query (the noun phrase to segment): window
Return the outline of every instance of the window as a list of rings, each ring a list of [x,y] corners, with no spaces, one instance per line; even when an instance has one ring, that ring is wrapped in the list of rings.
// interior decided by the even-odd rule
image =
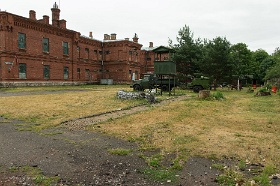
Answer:
[[[90,70],[89,69],[85,69],[86,75],[85,73],[86,78],[85,76],[86,80],[90,80]]]
[[[64,67],[64,78],[66,81],[69,77],[69,71],[68,67]]]
[[[49,52],[49,38],[43,38],[43,52]]]
[[[86,54],[85,59],[89,59],[89,49],[87,48],[85,48],[85,52]]]
[[[63,42],[63,55],[69,55],[69,49],[68,42]]]
[[[77,57],[79,60],[80,56],[80,48],[81,47],[77,46],[78,57]]]
[[[80,68],[77,68],[77,78],[80,79]]]
[[[19,78],[22,79],[26,79],[26,64],[24,63],[20,63],[19,66]]]
[[[26,49],[26,35],[22,33],[18,33],[18,48],[21,49]]]
[[[44,79],[50,79],[50,66],[48,65],[44,65],[43,69],[43,73]]]

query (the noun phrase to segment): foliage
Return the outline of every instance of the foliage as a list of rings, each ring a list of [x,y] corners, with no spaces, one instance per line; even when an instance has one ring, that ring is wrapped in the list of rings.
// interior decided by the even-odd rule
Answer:
[[[171,40],[169,42],[170,47],[174,49],[175,53],[174,52],[173,59],[175,63],[176,61],[177,69],[178,73],[184,75],[184,77],[187,77],[187,75],[192,75],[195,73],[200,72],[198,64],[198,62],[201,58],[202,52],[202,43],[200,39],[194,40],[192,31],[191,31],[189,27],[185,25],[182,29],[180,29],[178,33],[177,40],[178,44],[173,44]]]
[[[218,91],[215,92],[211,95],[214,99],[219,100],[224,99],[224,96],[222,92]]]
[[[217,86],[217,82],[219,82],[223,77],[228,75],[231,71],[232,66],[230,63],[230,50],[231,52],[230,46],[230,42],[225,38],[218,37],[210,41],[205,41],[205,45],[203,51],[203,58],[200,64],[201,69],[203,74],[205,74],[210,77],[214,78],[214,88],[218,87]]]
[[[233,45],[225,38],[217,36],[217,37],[211,40],[205,39],[194,39],[194,35],[189,26],[185,26],[178,31],[177,44],[173,44],[173,40],[169,40],[169,45],[175,52],[172,59],[176,62],[178,73],[182,82],[186,82],[190,79],[189,77],[195,74],[201,74],[210,77],[214,80],[214,89],[216,89],[217,83],[225,81],[228,82],[236,81],[239,79],[248,79],[254,80],[254,83],[263,84],[265,79],[266,80],[273,78],[280,78],[280,66],[278,62],[280,61],[280,48],[276,48],[275,52],[270,56],[265,50],[261,49],[254,51],[250,51],[245,43],[238,43]]]
[[[266,65],[264,64],[266,63],[265,60],[268,60],[269,55],[266,51],[262,49],[259,49],[252,53],[252,65],[251,69],[253,73],[254,79],[258,80],[256,81],[262,84],[264,76],[266,69],[264,69]]]
[[[265,87],[264,87],[260,89],[259,88],[258,92],[269,92],[269,90]]]
[[[266,74],[264,78],[266,80],[272,79],[276,78],[274,79],[279,79],[280,77],[280,62],[279,62],[272,67],[266,71]]]
[[[233,70],[232,74],[234,75],[238,75],[238,77],[243,77],[246,75],[247,75],[251,74],[250,69],[250,63],[252,60],[252,53],[248,48],[248,46],[244,43],[238,43],[236,44],[231,46],[231,58],[233,67],[232,71]]]
[[[270,176],[276,173],[276,170],[274,166],[266,166],[260,175],[256,176],[254,179],[256,182],[263,186],[267,186],[271,185],[270,182],[269,176]]]

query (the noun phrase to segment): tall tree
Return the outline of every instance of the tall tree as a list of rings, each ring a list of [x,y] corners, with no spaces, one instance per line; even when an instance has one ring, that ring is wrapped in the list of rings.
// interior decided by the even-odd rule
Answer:
[[[173,58],[174,62],[176,62],[177,68],[177,72],[185,77],[189,76],[187,75],[192,75],[200,71],[198,63],[202,56],[202,42],[200,39],[196,39],[196,40],[192,37],[194,37],[193,33],[188,26],[185,25],[182,29],[179,30],[177,38],[177,44],[173,44],[171,39],[170,41],[169,39],[169,45],[175,52]]]
[[[229,75],[231,71],[232,66],[230,62],[230,58],[231,44],[226,38],[218,37],[210,41],[205,41],[203,52],[203,59],[200,64],[200,67],[203,73],[213,78],[214,82],[213,81],[215,90],[217,86],[217,82],[218,82],[225,76]]]
[[[259,49],[254,52],[253,51],[252,58],[252,64],[253,62],[252,69],[254,77],[258,83],[263,83],[263,79],[265,75],[266,69],[267,71],[267,66],[265,64],[269,61],[265,61],[268,57],[269,59],[269,55],[265,50],[261,49]]]
[[[236,44],[231,46],[231,51],[232,69],[232,75],[237,76],[237,87],[239,91],[240,85],[240,79],[244,78],[247,75],[251,75],[250,68],[251,70],[252,53],[248,48],[246,44],[242,43],[238,43]]]
[[[277,85],[279,89],[280,85],[280,49],[278,48],[276,48],[276,49],[272,55],[271,56],[272,60],[273,59],[274,64],[270,66],[267,70],[265,75],[264,80],[269,80],[276,83],[277,81],[278,83]]]

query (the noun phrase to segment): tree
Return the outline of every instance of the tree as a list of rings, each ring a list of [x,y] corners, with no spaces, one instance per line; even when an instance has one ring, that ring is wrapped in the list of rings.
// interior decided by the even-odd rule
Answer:
[[[225,76],[229,75],[231,71],[232,67],[230,59],[231,43],[225,38],[218,37],[210,41],[205,40],[205,42],[203,52],[203,59],[200,64],[200,68],[204,74],[208,75],[208,76],[213,78],[214,82],[213,81],[215,90],[217,86],[217,82],[218,82]]]
[[[193,35],[189,27],[185,25],[182,29],[179,30],[178,35],[176,39],[177,39],[178,44],[173,44],[171,39],[170,41],[169,39],[169,45],[175,52],[173,56],[173,60],[176,64],[177,68],[177,72],[185,77],[189,75],[193,75],[195,73],[200,72],[198,62],[201,58],[202,52],[202,42],[200,39],[194,40]]]
[[[263,83],[263,79],[265,75],[265,73],[269,65],[267,67],[266,62],[267,64],[268,60],[266,60],[269,56],[269,55],[266,51],[262,49],[259,49],[254,52],[253,51],[252,57],[252,61],[253,65],[252,66],[252,71],[254,76],[254,80],[255,78],[257,82]]]
[[[275,52],[273,53],[271,57],[273,60],[274,64],[267,69],[266,74],[264,78],[264,80],[271,80],[277,82],[278,80],[278,86],[280,86],[279,84],[280,76],[280,52],[279,48],[276,48]]]
[[[279,60],[277,64],[276,64],[271,68],[267,70],[266,75],[264,79],[266,80],[273,79],[279,79],[280,77],[280,64]]]
[[[238,43],[236,44],[231,46],[231,51],[232,69],[232,75],[236,75],[238,79],[237,82],[237,87],[239,91],[240,85],[240,79],[244,78],[246,75],[250,75],[251,73],[250,67],[252,59],[252,53],[248,48],[246,44],[242,43]]]

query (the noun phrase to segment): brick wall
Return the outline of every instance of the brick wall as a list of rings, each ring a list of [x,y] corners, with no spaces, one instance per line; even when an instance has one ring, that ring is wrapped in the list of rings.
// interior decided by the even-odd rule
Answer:
[[[49,23],[49,16],[44,15],[42,19],[37,20],[35,11],[31,9],[29,18],[22,17],[17,15],[5,12],[0,12],[0,82],[64,82],[95,83],[100,81],[100,79],[108,78],[120,83],[131,82],[132,74],[136,73],[136,79],[140,78],[140,73],[153,72],[153,65],[154,57],[152,51],[141,51],[142,45],[138,43],[138,38],[131,41],[127,38],[119,40],[116,33],[109,35],[105,33],[103,41],[93,39],[91,31],[89,37],[81,36],[79,32],[66,29],[66,20],[59,20],[59,10],[55,9],[52,9],[52,16],[56,18],[55,22]],[[25,34],[26,38],[26,46],[23,50],[18,47],[18,37],[19,33]],[[26,80],[19,77],[19,64],[26,64]],[[49,51],[43,52],[43,39],[48,37],[49,43]],[[44,66],[49,66],[49,79],[44,78]],[[63,43],[68,42],[68,55],[63,54]],[[64,79],[64,67],[68,67],[68,79]],[[13,62],[12,65],[6,63]]]

